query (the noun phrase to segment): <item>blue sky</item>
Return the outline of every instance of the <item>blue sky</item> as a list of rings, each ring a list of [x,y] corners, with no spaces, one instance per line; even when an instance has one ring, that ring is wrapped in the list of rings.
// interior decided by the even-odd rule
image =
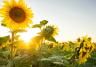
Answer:
[[[59,40],[65,40],[63,41],[69,40],[73,40],[77,38],[85,35],[89,35],[89,36],[93,37],[94,40],[96,40],[96,25],[95,27],[96,23],[96,0],[26,0],[28,5],[31,7],[34,13],[33,23],[35,24],[36,23],[40,23],[38,22],[44,19],[48,20],[50,24],[56,24],[59,28],[59,34],[56,38]]]

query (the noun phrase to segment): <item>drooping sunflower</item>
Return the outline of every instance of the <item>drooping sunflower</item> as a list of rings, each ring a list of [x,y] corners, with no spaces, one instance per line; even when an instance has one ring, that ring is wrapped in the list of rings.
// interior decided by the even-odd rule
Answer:
[[[46,39],[50,37],[53,37],[58,34],[58,28],[56,26],[52,25],[48,25],[43,28],[42,29],[40,33],[40,35],[44,37]]]
[[[86,52],[81,52],[83,53],[80,53],[79,57],[78,61],[79,59],[79,64],[81,64],[85,63],[90,56],[91,56],[90,53]]]
[[[90,59],[91,54],[94,49],[94,45],[91,41],[91,38],[89,37],[85,37],[87,36],[83,37],[80,41],[82,42],[78,43],[79,44],[77,52],[77,57],[80,65],[81,64],[82,64],[86,62],[89,57]]]
[[[2,23],[3,21],[3,24],[7,26],[9,28],[13,30],[23,29],[26,28],[30,23],[31,25],[31,19],[33,16],[33,14],[30,8],[26,7],[28,6],[26,5],[24,0],[17,0],[19,1],[15,0],[5,0],[3,1],[4,3],[1,9],[0,10],[0,14],[3,18]]]

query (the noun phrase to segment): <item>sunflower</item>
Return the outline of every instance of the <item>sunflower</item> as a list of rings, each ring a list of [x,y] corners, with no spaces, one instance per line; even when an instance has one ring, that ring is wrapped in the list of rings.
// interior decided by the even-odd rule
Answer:
[[[1,23],[5,25],[12,30],[24,29],[25,28],[30,24],[31,24],[31,19],[33,16],[33,14],[30,8],[28,8],[24,1],[25,0],[17,0],[19,1],[15,0],[4,0],[4,2],[3,0],[4,4],[0,10],[0,14],[3,18],[2,22],[4,23]]]
[[[77,56],[79,57],[77,57],[80,64],[82,64],[86,62],[89,57],[90,59],[91,54],[94,49],[94,45],[91,41],[91,38],[89,37],[83,37],[80,43],[77,44],[79,44],[79,48],[78,46],[79,50],[77,50]]]
[[[53,37],[58,34],[58,28],[56,26],[52,25],[48,25],[43,28],[42,29],[40,33],[41,35],[42,36],[47,39],[47,38],[52,37]]]
[[[79,64],[81,64],[85,63],[90,56],[91,56],[90,53],[86,52],[82,52],[81,54],[80,52],[79,59]]]

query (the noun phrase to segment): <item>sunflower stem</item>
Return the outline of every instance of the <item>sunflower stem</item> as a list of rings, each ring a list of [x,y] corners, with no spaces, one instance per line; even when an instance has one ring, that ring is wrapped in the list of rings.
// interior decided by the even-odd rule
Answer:
[[[15,34],[13,30],[11,33],[11,40],[10,51],[10,55],[11,67],[13,67],[13,63],[14,55],[13,56],[14,52],[14,38]]]

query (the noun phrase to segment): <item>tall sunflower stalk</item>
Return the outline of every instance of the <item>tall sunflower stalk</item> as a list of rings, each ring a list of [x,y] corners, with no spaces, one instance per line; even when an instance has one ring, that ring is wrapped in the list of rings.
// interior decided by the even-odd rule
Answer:
[[[13,31],[11,34],[11,40],[10,51],[10,59],[13,60],[14,56],[13,54],[14,50],[14,35],[15,35]]]
[[[16,51],[14,43],[15,39],[15,34],[13,30],[11,33],[11,43],[9,47],[10,47],[10,59],[9,57],[10,64],[7,66],[14,67],[13,64],[13,60],[15,56],[15,49]]]

